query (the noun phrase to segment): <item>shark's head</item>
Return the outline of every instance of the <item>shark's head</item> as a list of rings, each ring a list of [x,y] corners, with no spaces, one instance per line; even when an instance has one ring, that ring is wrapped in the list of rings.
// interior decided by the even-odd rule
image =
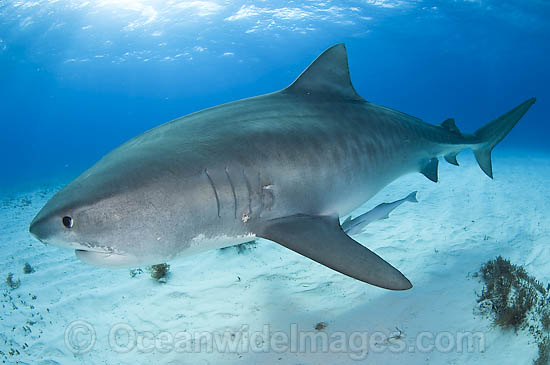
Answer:
[[[79,259],[91,265],[113,267],[133,267],[164,262],[174,254],[174,242],[178,240],[166,233],[167,221],[172,212],[157,207],[168,207],[172,200],[166,198],[162,184],[144,177],[144,167],[134,168],[132,161],[114,162],[105,158],[84,173],[52,197],[39,212],[30,224],[29,230],[31,234],[43,243],[74,250]],[[179,203],[173,199],[174,204]]]

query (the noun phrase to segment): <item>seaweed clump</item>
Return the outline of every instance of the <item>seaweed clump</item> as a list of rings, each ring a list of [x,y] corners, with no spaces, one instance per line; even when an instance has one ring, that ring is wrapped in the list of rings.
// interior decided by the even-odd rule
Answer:
[[[494,316],[494,324],[504,328],[510,328],[517,332],[519,330],[524,328],[527,324],[526,319],[529,312],[537,302],[539,295],[546,296],[546,291],[542,284],[534,278],[529,276],[523,267],[512,264],[507,260],[500,256],[483,265],[480,272],[485,286],[478,300],[481,305],[482,312],[486,312],[491,311]]]
[[[539,357],[534,361],[534,365],[549,365],[550,363],[550,337],[547,336],[545,339],[538,343],[538,351]]]
[[[491,317],[494,325],[507,329],[512,329],[516,333],[527,328],[539,346],[539,358],[533,362],[537,365],[550,365],[550,308],[546,305],[550,299],[548,291],[535,277],[529,275],[522,266],[515,265],[498,255],[496,259],[489,261],[482,266],[480,272],[484,287],[478,298],[479,307],[481,314]]]
[[[327,323],[325,322],[321,322],[317,323],[315,327],[314,326],[315,330],[319,331],[323,330],[327,327]]]
[[[20,281],[19,279],[15,280],[13,275],[15,274],[9,272],[6,278],[6,282],[8,286],[12,289],[17,289],[20,285]]]
[[[550,310],[546,309],[543,314],[541,319],[541,323],[543,327],[544,330],[550,332]]]
[[[34,272],[35,270],[30,264],[26,262],[23,267],[23,270],[24,274],[29,274]]]
[[[159,264],[153,265],[147,268],[148,272],[149,271],[152,278],[160,282],[165,283],[170,269],[170,265],[166,263],[163,263]]]

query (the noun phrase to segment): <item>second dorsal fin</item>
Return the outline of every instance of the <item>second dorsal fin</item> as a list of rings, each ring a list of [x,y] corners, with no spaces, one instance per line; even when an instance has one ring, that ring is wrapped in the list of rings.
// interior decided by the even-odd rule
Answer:
[[[310,95],[313,97],[319,97],[349,100],[363,101],[364,100],[355,90],[350,79],[346,48],[342,42],[333,46],[326,50],[289,86],[282,92],[304,95]]]
[[[453,118],[449,118],[440,124],[441,127],[453,133],[460,135],[462,135],[462,134],[456,125],[455,121]]]

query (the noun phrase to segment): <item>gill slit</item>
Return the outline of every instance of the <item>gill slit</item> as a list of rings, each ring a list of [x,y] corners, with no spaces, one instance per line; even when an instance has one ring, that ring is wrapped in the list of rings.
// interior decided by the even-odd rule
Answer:
[[[260,172],[258,172],[258,191],[260,203],[260,210],[259,208],[260,215],[264,210],[264,202],[263,191],[262,182],[260,174]]]
[[[204,171],[210,183],[214,193],[216,201],[217,208],[217,212],[218,218],[221,218],[220,213],[220,204],[218,194],[216,188],[212,179],[208,173],[207,169],[204,170]]]
[[[226,175],[228,180],[231,187],[232,192],[234,200],[234,217],[236,220],[237,216],[237,199],[235,189],[232,181],[229,174],[228,169],[226,166],[225,171]]]
[[[248,178],[246,174],[244,168],[242,171],[245,182],[247,187],[248,197],[248,213],[251,217],[252,215],[252,210],[251,208],[252,204],[251,199],[252,190],[249,179]]]

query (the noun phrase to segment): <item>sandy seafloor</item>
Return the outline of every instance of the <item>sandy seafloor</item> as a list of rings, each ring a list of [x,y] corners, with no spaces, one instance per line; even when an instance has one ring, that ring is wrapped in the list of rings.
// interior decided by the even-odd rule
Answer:
[[[49,364],[342,364],[358,363],[381,364],[530,364],[537,355],[537,346],[526,332],[515,333],[497,328],[474,310],[482,284],[472,275],[485,262],[499,255],[521,265],[545,284],[550,281],[550,159],[549,155],[497,150],[493,153],[494,181],[486,177],[467,151],[459,156],[460,168],[440,162],[439,183],[434,184],[418,173],[404,176],[387,187],[353,214],[359,214],[380,203],[399,199],[418,189],[418,204],[406,203],[395,210],[389,219],[370,224],[365,233],[355,237],[402,271],[415,287],[405,292],[386,291],[346,277],[273,243],[261,239],[256,248],[240,253],[235,249],[212,251],[172,262],[167,284],[157,283],[146,272],[131,278],[128,270],[95,268],[79,262],[71,251],[43,245],[33,239],[27,231],[28,224],[44,203],[60,186],[37,186],[35,190],[8,194],[1,197],[0,218],[1,274],[14,273],[22,282],[18,289],[10,290],[5,282],[1,282],[0,341],[1,358],[8,363]],[[243,339],[236,351],[203,348],[200,352],[177,341],[191,343],[182,330],[192,335],[203,331],[240,336],[263,330],[265,325],[291,348],[272,346],[272,337],[255,336],[255,346],[246,346]],[[314,335],[320,333],[313,328],[320,322],[326,322],[324,330],[335,352],[315,351],[290,337],[293,330]],[[445,341],[466,333],[478,333],[484,337],[484,346],[461,350]],[[84,351],[92,335],[77,326],[83,324],[82,320],[94,327],[95,342],[90,350],[76,355],[66,346],[66,339]],[[129,339],[120,331],[134,329],[140,344],[123,353],[116,347]],[[396,327],[402,331],[403,352],[389,349],[387,337],[396,335]],[[33,274],[23,274],[22,267],[26,261],[36,269]],[[338,333],[345,333],[347,345],[335,342]],[[118,323],[118,337],[109,339],[109,331]],[[424,338],[422,349],[416,345],[419,336]],[[430,351],[438,338],[440,347]],[[349,346],[349,340],[354,336],[355,346]]]

